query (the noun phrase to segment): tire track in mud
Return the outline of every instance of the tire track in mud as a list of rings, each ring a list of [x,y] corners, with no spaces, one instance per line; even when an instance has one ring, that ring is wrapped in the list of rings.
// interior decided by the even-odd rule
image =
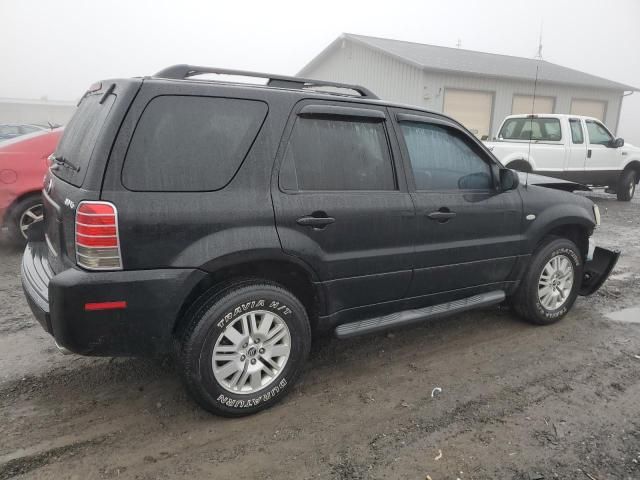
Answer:
[[[594,388],[594,378],[611,383],[621,383],[627,388],[640,383],[640,362],[623,353],[600,361],[582,365],[569,369],[562,367],[532,378],[517,385],[506,386],[493,393],[468,400],[441,414],[427,420],[429,403],[402,416],[411,417],[396,425],[391,433],[381,433],[363,441],[360,448],[341,450],[331,459],[327,458],[323,468],[328,469],[327,474],[337,478],[369,478],[377,469],[389,466],[397,452],[413,445],[431,435],[459,424],[462,431],[467,431],[487,424],[504,423],[506,417],[523,412],[530,407],[541,404],[550,397],[564,397],[570,395],[574,388],[584,384]],[[103,449],[106,440],[126,435],[122,433],[104,436],[59,447],[12,460],[0,466],[0,480],[4,480],[10,476],[42,468],[82,451],[87,455],[97,455],[96,449]],[[242,443],[245,455],[264,449],[264,444],[260,439]],[[197,456],[200,449],[210,449],[207,443],[199,446],[187,446],[180,450],[190,457]],[[113,443],[115,450],[132,442],[130,437]],[[232,444],[220,450],[221,463],[225,463],[225,450],[232,451],[237,445]],[[118,455],[112,450],[109,455]],[[234,459],[236,455],[230,455],[229,459]],[[309,430],[306,435],[314,435]]]
[[[109,440],[110,436],[106,435],[87,440],[69,444],[59,447],[50,449],[37,453],[16,458],[2,464],[0,464],[0,480],[5,480],[19,475],[23,475],[37,469],[45,466],[51,463],[67,459],[84,451],[90,448],[99,447],[103,448],[105,443]]]
[[[495,393],[466,401],[436,418],[426,421],[414,419],[397,426],[393,432],[375,435],[368,443],[371,450],[372,461],[368,464],[376,466],[389,465],[392,461],[380,462],[382,458],[393,458],[392,452],[407,448],[427,436],[444,430],[456,424],[464,424],[464,430],[486,424],[504,423],[505,417],[524,412],[528,408],[542,403],[551,396],[560,397],[565,396],[573,390],[572,384],[584,383],[590,377],[606,378],[608,382],[623,380],[626,388],[640,383],[640,363],[624,353],[610,359],[589,365],[581,365],[572,369],[564,369],[559,376],[557,371],[552,371],[516,386],[506,386]],[[429,407],[425,406],[419,410],[425,410]]]

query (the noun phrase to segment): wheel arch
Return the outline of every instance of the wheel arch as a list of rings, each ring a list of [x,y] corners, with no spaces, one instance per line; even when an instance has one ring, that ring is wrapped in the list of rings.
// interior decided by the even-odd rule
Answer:
[[[237,281],[254,278],[272,281],[281,285],[288,290],[299,299],[307,311],[312,330],[316,330],[318,319],[325,311],[325,294],[314,271],[297,257],[290,256],[280,252],[247,252],[243,254],[237,253],[228,258],[220,259],[206,266],[207,275],[193,287],[183,302],[176,319],[173,329],[174,334],[179,331],[184,324],[188,313],[192,306],[209,297],[211,293]]]
[[[15,209],[18,204],[28,198],[41,196],[41,190],[32,190],[30,191],[24,192],[15,198],[6,209],[3,217],[0,223],[4,225],[8,220],[14,212]]]
[[[582,256],[583,262],[586,260],[588,254],[589,246],[590,229],[587,225],[579,223],[568,223],[558,225],[547,230],[539,240],[536,248],[545,241],[548,237],[555,237],[566,238],[576,244]]]
[[[622,175],[626,172],[630,170],[634,170],[636,173],[636,183],[637,185],[640,181],[640,160],[637,159],[633,159],[626,164],[623,170]]]
[[[503,163],[507,168],[514,169],[520,171],[525,171],[534,172],[535,167],[530,156],[526,156],[522,154],[518,154],[504,160]],[[527,170],[522,168],[529,168]],[[517,167],[521,167],[520,169]]]

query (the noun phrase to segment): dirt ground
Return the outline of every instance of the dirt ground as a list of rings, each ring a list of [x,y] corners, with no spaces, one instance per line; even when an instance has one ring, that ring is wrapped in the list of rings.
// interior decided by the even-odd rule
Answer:
[[[0,242],[0,478],[113,478],[304,479],[308,478],[369,479],[394,478],[423,479],[640,479],[640,323],[612,321],[606,314],[640,305],[640,199],[622,204],[609,195],[597,192],[588,195],[601,206],[603,225],[594,236],[600,245],[623,249],[623,256],[607,284],[593,297],[579,298],[572,312],[562,322],[546,328],[525,324],[504,308],[478,311],[408,329],[350,340],[326,339],[316,342],[304,377],[287,398],[273,409],[248,418],[227,420],[204,413],[186,396],[170,359],[99,359],[60,355],[51,340],[30,315],[19,284],[20,251]],[[640,322],[640,314],[626,317]]]

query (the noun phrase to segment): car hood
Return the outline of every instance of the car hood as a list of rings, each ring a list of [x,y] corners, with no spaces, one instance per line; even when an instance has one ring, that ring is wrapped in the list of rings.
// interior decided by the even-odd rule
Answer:
[[[625,144],[622,148],[621,146],[621,151],[627,153],[633,153],[635,154],[640,153],[640,147],[638,147],[634,145],[629,143],[625,143]]]
[[[591,191],[591,189],[585,185],[575,182],[530,173],[518,172],[521,185],[535,185],[570,192],[581,190],[584,191]]]

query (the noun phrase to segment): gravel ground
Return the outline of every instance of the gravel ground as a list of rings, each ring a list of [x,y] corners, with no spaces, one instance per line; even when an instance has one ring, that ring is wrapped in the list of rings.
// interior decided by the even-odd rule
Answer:
[[[558,324],[544,328],[526,324],[504,309],[482,310],[396,332],[348,340],[323,339],[315,343],[305,376],[288,397],[273,409],[245,419],[226,420],[204,413],[184,394],[171,359],[98,359],[61,355],[31,316],[19,285],[20,251],[0,242],[0,478],[138,478],[293,479],[316,478],[353,479],[407,478],[424,479],[640,479],[640,323],[612,321],[607,314],[640,305],[640,200],[622,204],[609,195],[594,192],[588,196],[600,205],[604,223],[594,236],[600,245],[623,249],[623,256],[607,284],[593,297],[579,298],[572,312]],[[442,392],[431,396],[437,386]]]

